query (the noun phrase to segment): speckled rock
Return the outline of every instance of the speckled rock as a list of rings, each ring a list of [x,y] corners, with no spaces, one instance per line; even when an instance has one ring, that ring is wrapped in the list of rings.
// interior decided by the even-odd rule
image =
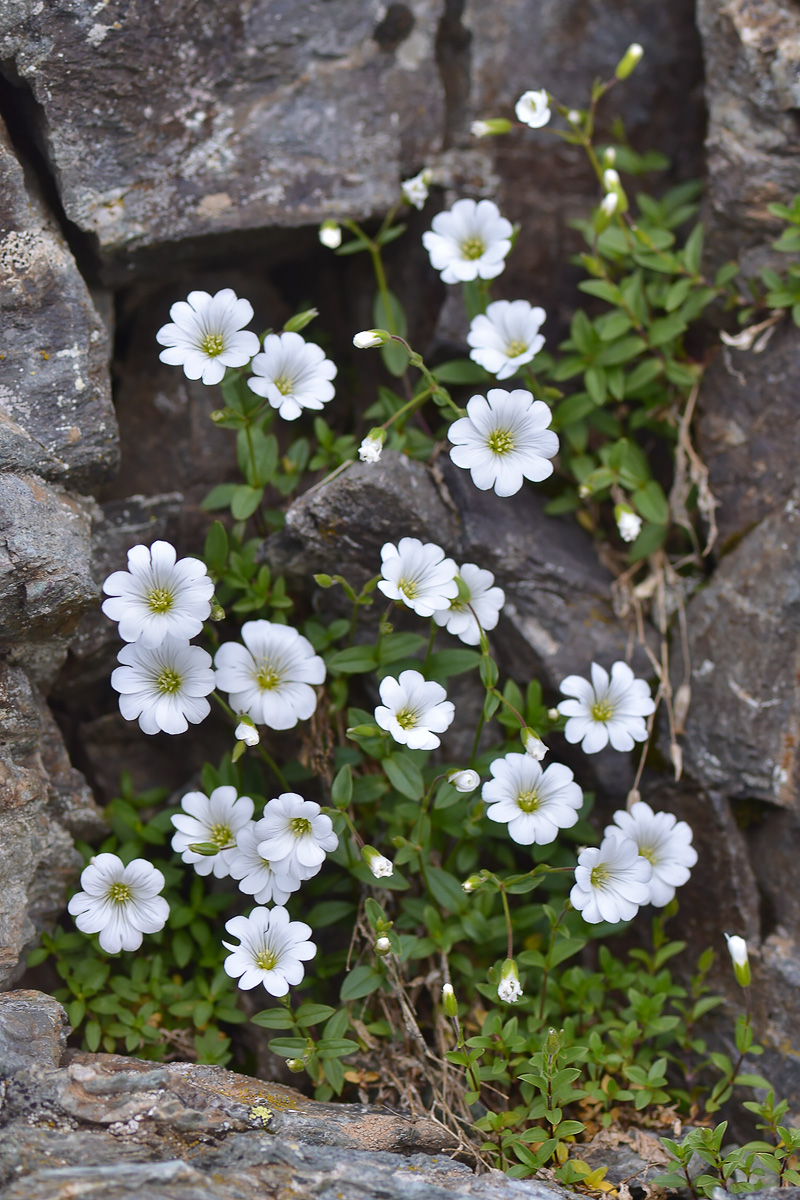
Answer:
[[[46,1068],[56,1069],[59,1065],[66,1045],[66,1038],[69,1028],[64,1010],[56,1000],[42,992],[24,990],[0,994],[0,1080],[7,1079],[17,1072],[37,1063]]]
[[[0,351],[0,469],[31,473],[83,490],[109,477],[117,466],[119,451],[108,369],[109,338],[74,259],[55,220],[25,175],[0,119],[0,321],[3,330]]]

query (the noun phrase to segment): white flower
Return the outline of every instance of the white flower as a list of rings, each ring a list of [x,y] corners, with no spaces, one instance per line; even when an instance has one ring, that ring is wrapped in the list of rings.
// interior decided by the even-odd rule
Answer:
[[[391,949],[391,943],[389,938],[385,936],[380,936],[376,940],[374,948],[376,953],[382,956],[388,954]]]
[[[451,210],[437,214],[432,220],[432,229],[423,234],[423,243],[429,254],[432,266],[441,273],[442,281],[449,284],[473,280],[477,278],[493,279],[503,271],[505,258],[511,247],[512,224],[501,216],[496,205],[488,200],[460,199],[454,204]]]
[[[515,106],[515,113],[520,122],[532,128],[540,128],[546,125],[550,120],[551,114],[547,92],[543,89],[539,91],[527,91],[520,97]]]
[[[381,550],[382,574],[378,587],[388,598],[402,602],[422,617],[431,617],[436,610],[445,608],[458,593],[456,562],[445,556],[444,549],[433,543],[422,543],[418,538],[406,537],[400,540],[397,546],[391,543],[384,544]]]
[[[581,789],[574,781],[573,771],[561,764],[553,763],[543,771],[538,762],[526,754],[510,753],[491,764],[490,771],[493,777],[482,786],[482,798],[488,806],[487,815],[491,821],[507,823],[509,836],[520,845],[549,844],[557,837],[559,829],[571,827],[576,824],[583,799]]]
[[[558,436],[549,427],[552,412],[543,401],[536,401],[528,391],[518,389],[510,392],[500,389],[490,389],[487,398],[479,395],[473,396],[467,404],[467,416],[456,420],[449,428],[448,436],[453,445],[449,455],[456,465],[470,470],[472,480],[480,490],[493,488],[498,496],[511,496],[521,489],[524,477],[538,483],[552,475],[553,465],[549,460],[558,452]]]
[[[742,987],[749,987],[751,980],[751,974],[749,962],[748,949],[746,942],[741,936],[724,933],[727,943],[737,981]]]
[[[600,208],[606,216],[612,216],[618,207],[619,198],[617,192],[608,192],[601,203]]]
[[[387,675],[379,684],[379,693],[383,704],[375,708],[374,715],[378,725],[389,732],[395,741],[412,749],[432,750],[440,745],[440,738],[436,735],[446,730],[453,721],[455,710],[453,703],[446,699],[446,691],[439,683],[425,680],[422,674],[414,669],[401,672],[399,680]]]
[[[685,821],[677,822],[674,814],[663,812],[655,813],[645,801],[638,801],[632,805],[630,811],[620,810],[613,814],[614,825],[606,826],[605,834],[612,833],[617,828],[637,845],[638,853],[651,864],[650,903],[662,908],[673,899],[676,887],[687,883],[691,868],[697,863],[697,853],[692,844],[692,830]]]
[[[375,878],[387,878],[393,876],[393,864],[391,860],[381,854],[373,847],[369,845],[364,845],[361,852],[362,858]]]
[[[631,920],[641,905],[648,903],[650,895],[649,885],[653,869],[647,859],[638,854],[636,843],[615,829],[606,834],[599,848],[587,848],[580,853],[575,871],[576,882],[570,893],[570,901],[588,923],[596,924],[605,921],[612,923]]]
[[[456,582],[461,584],[458,594],[450,601],[449,606],[435,611],[433,617],[436,623],[447,628],[448,632],[457,637],[467,645],[479,645],[481,628],[486,631],[494,629],[498,623],[499,613],[505,601],[505,595],[501,588],[494,586],[494,574],[471,563],[465,563],[459,568]]]
[[[298,875],[303,881],[317,874],[328,852],[335,850],[339,843],[330,818],[321,812],[319,804],[305,800],[297,793],[283,793],[266,804],[263,816],[258,823],[261,840],[258,844],[258,853],[269,861],[274,872]]]
[[[102,588],[110,598],[103,602],[102,610],[110,619],[119,623],[119,635],[126,642],[140,641],[146,647],[158,647],[167,635],[188,641],[200,632],[204,621],[209,618],[214,587],[203,562],[196,558],[188,557],[176,561],[176,549],[167,541],[155,541],[152,546],[138,545],[127,551],[128,571],[117,571],[108,576]]]
[[[262,819],[256,822],[247,824],[237,834],[235,850],[230,853],[229,862],[230,875],[239,882],[240,891],[253,896],[257,904],[285,904],[291,894],[300,888],[302,882],[301,875],[267,859],[259,851],[259,845],[269,834],[271,827],[269,823],[265,826]]]
[[[327,248],[334,250],[340,246],[342,241],[342,232],[337,222],[332,219],[326,219],[321,223],[318,233],[318,237],[321,244]]]
[[[141,730],[148,735],[162,731],[171,735],[186,732],[189,724],[199,724],[209,715],[210,705],[205,697],[215,688],[211,657],[206,651],[183,640],[167,636],[158,648],[147,648],[140,642],[129,643],[122,648],[117,657],[122,666],[116,668],[111,675],[111,685],[119,694],[119,709],[126,720],[138,719]]]
[[[74,916],[77,928],[84,933],[99,933],[100,947],[108,953],[117,953],[121,950],[136,950],[141,946],[144,933],[155,933],[162,929],[169,915],[169,907],[165,899],[158,895],[165,885],[164,875],[145,859],[135,859],[125,865],[116,854],[102,853],[95,856],[81,874],[80,882],[83,889],[70,899],[67,910]]]
[[[353,344],[356,348],[361,349],[372,348],[382,344],[388,340],[390,336],[386,331],[379,329],[372,329],[359,332],[353,338]]]
[[[489,122],[485,120],[476,120],[472,122],[470,129],[472,135],[476,137],[481,138],[491,135],[493,131]]]
[[[381,429],[379,430],[371,431],[363,440],[359,448],[359,458],[363,461],[370,463],[375,463],[379,461],[381,457],[385,432]]]
[[[170,820],[177,831],[173,836],[171,844],[174,851],[181,854],[183,862],[194,865],[195,871],[202,876],[213,874],[216,879],[228,877],[230,863],[236,848],[238,833],[251,822],[255,805],[250,797],[238,796],[234,786],[224,785],[214,789],[209,798],[203,792],[189,792],[180,800],[183,812],[174,814]],[[201,854],[189,848],[194,844],[204,844],[218,848],[216,854]]]
[[[620,178],[618,172],[612,167],[608,167],[603,173],[602,181],[604,186],[608,192],[614,191],[620,187]]]
[[[308,342],[297,332],[285,332],[278,334],[268,334],[265,339],[263,352],[256,354],[251,364],[255,376],[247,379],[248,387],[256,394],[267,399],[272,407],[278,410],[281,417],[290,421],[298,418],[304,408],[317,411],[333,398],[335,390],[331,381],[337,374],[337,367],[326,358],[323,350],[316,344]]]
[[[641,531],[642,523],[641,518],[626,506],[620,505],[616,505],[614,511],[617,525],[620,536],[625,542],[630,542],[634,541]]]
[[[450,771],[447,777],[447,781],[460,793],[469,793],[475,790],[480,784],[480,776],[478,772],[472,769]]]
[[[292,627],[263,620],[245,622],[241,631],[243,643],[225,643],[218,649],[215,659],[217,686],[229,693],[231,707],[250,716],[254,722],[278,730],[293,728],[298,721],[308,719],[316,709],[317,698],[312,686],[324,682],[325,667],[322,659],[315,654],[310,642]]]
[[[250,718],[246,716],[242,716],[235,729],[235,735],[236,739],[242,741],[247,745],[252,747],[259,744],[260,738],[258,731]]]
[[[421,211],[429,195],[429,190],[432,174],[429,169],[424,169],[415,176],[401,183],[402,194],[407,203],[412,206]]]
[[[297,986],[304,977],[303,963],[316,956],[316,945],[309,940],[311,929],[305,922],[291,921],[286,908],[279,906],[270,910],[257,906],[248,917],[237,916],[226,922],[225,929],[240,941],[239,948],[223,941],[223,945],[233,953],[224,961],[224,970],[230,977],[238,979],[239,989],[249,990],[261,983],[270,995],[278,997],[287,995],[290,986]]]
[[[644,717],[652,713],[655,708],[647,683],[634,677],[630,667],[621,660],[613,664],[610,679],[607,671],[596,663],[591,664],[591,683],[579,676],[569,676],[560,683],[561,692],[572,698],[559,702],[558,712],[568,718],[564,732],[567,740],[571,745],[581,741],[583,751],[590,754],[602,750],[609,742],[615,750],[624,751],[632,750],[635,742],[646,741],[647,733]]]
[[[513,959],[505,960],[501,969],[501,977],[497,989],[498,998],[507,1003],[515,1003],[524,994],[519,979],[516,964]]]
[[[466,342],[471,346],[470,358],[501,380],[508,378],[516,374],[521,366],[531,361],[542,348],[545,340],[538,330],[546,318],[546,313],[541,307],[534,307],[526,300],[507,301],[498,300],[488,305],[485,314],[479,314],[472,320]]]
[[[161,327],[155,336],[159,344],[166,347],[159,355],[160,360],[171,365],[182,365],[186,376],[191,380],[201,379],[205,385],[217,384],[223,379],[226,367],[242,367],[259,351],[258,336],[242,329],[253,319],[253,306],[245,299],[237,299],[235,292],[228,288],[217,292],[213,297],[204,291],[192,291],[185,301],[174,303],[169,311],[173,323]]]

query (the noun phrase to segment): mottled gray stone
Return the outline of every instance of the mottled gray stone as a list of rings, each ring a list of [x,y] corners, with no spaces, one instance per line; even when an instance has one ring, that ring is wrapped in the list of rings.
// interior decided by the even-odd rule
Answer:
[[[704,377],[699,400],[698,449],[709,470],[709,484],[720,505],[715,514],[719,530],[719,545],[723,548],[789,499],[796,484],[800,447],[800,332],[787,316],[760,354],[723,346]]]
[[[177,0],[132,8],[123,0],[111,0],[99,11],[91,0],[62,0],[46,6],[30,1],[20,22],[18,10],[0,25],[0,58],[12,59],[16,73],[31,89],[42,111],[40,134],[57,177],[67,217],[96,238],[103,253],[111,255],[197,236],[273,226],[312,224],[329,215],[378,213],[396,202],[400,178],[439,145],[444,90],[435,65],[435,38],[442,5],[436,0],[413,0],[396,35],[380,28],[380,10],[355,0],[330,5],[301,1]]]
[[[53,1069],[59,1066],[66,1044],[66,1036],[69,1028],[64,1010],[56,1000],[44,993],[30,990],[0,993],[0,1079],[7,1079],[15,1073],[36,1063]]]
[[[485,1200],[564,1200],[569,1194],[558,1187],[535,1181],[512,1181],[498,1171],[479,1177],[445,1152],[456,1144],[449,1133],[424,1117],[414,1118],[369,1105],[327,1105],[310,1101],[292,1089],[215,1069],[181,1062],[161,1067],[112,1055],[72,1054],[67,1067],[56,1070],[36,1066],[17,1072],[7,1085],[0,1117],[0,1191],[3,1200],[63,1200],[68,1195],[89,1195],[105,1200],[134,1196],[159,1200],[259,1200],[266,1195],[297,1195],[332,1200],[447,1200],[459,1195]]]
[[[109,338],[74,259],[54,219],[25,176],[0,119],[0,320],[3,332],[0,354],[0,469],[35,474],[83,490],[108,477],[118,464],[119,448],[108,372]]]
[[[687,610],[692,671],[692,696],[683,743],[686,771],[696,779],[735,798],[755,798],[790,808],[798,805],[798,746],[800,742],[800,642],[800,509],[790,500],[783,509],[761,522],[721,561],[709,585],[692,599]]]
[[[740,258],[778,233],[780,226],[766,209],[771,202],[789,203],[800,187],[800,137],[796,116],[800,101],[800,11],[787,0],[697,0],[697,21],[703,43],[706,70],[708,203],[711,217],[709,246],[715,259]]]

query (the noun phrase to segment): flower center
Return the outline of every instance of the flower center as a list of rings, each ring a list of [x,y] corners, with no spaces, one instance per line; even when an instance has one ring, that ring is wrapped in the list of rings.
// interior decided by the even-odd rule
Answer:
[[[460,247],[463,258],[470,260],[478,260],[485,252],[486,247],[483,240],[477,236],[473,236],[466,239],[462,242]]]
[[[209,840],[220,849],[230,846],[233,842],[233,836],[229,827],[223,824],[215,824],[209,828]]]
[[[415,727],[418,719],[416,713],[412,710],[407,708],[399,710],[395,715],[395,719],[402,729],[407,730]]]
[[[310,820],[300,817],[294,817],[289,822],[290,830],[298,837],[309,835],[312,831],[312,826]]]
[[[614,711],[613,707],[607,699],[596,701],[591,708],[591,715],[593,720],[597,722],[605,722],[611,719]]]
[[[255,955],[255,965],[260,969],[266,971],[270,971],[274,969],[277,963],[277,955],[272,951],[264,949]]]
[[[268,691],[273,690],[279,686],[281,682],[281,675],[271,664],[264,664],[258,671],[255,677],[256,682],[260,689]]]
[[[535,790],[529,790],[520,793],[517,798],[518,807],[525,813],[531,813],[540,807],[540,800]]]
[[[398,581],[398,590],[402,591],[407,598],[412,599],[416,597],[418,593],[418,587],[416,582],[412,579],[402,579]]]
[[[651,846],[638,846],[638,853],[654,866],[656,865],[656,854],[655,847]]]
[[[156,677],[154,682],[157,689],[164,694],[174,694],[180,689],[182,681],[181,677],[176,671],[171,668],[164,668]]]
[[[147,594],[147,602],[150,609],[153,613],[166,613],[172,608],[174,601],[172,593],[164,588],[154,588]]]
[[[127,884],[120,882],[116,882],[111,884],[108,890],[107,897],[113,903],[119,905],[123,904],[131,900],[132,896],[131,888]]]
[[[514,358],[519,356],[527,351],[528,347],[526,342],[519,340],[512,340],[507,344],[506,353],[509,358]]]
[[[218,333],[208,333],[200,340],[200,348],[204,353],[210,357],[215,357],[221,354],[225,348],[223,336]]]
[[[274,385],[282,395],[287,395],[293,390],[293,381],[286,375],[282,375],[274,379]]]
[[[490,433],[487,440],[488,447],[494,454],[503,455],[510,453],[514,448],[515,443],[512,433],[508,430],[497,429]]]
[[[590,877],[590,884],[594,887],[601,888],[607,883],[610,878],[610,872],[607,866],[603,863],[599,863],[591,870]]]

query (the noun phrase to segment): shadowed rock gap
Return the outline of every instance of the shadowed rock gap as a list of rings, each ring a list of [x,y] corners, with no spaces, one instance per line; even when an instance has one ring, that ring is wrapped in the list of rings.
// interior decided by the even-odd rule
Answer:
[[[438,27],[435,46],[436,60],[444,91],[445,105],[442,150],[446,149],[459,142],[464,133],[470,90],[471,49],[472,33],[463,25],[464,0],[445,0],[443,14]]]

